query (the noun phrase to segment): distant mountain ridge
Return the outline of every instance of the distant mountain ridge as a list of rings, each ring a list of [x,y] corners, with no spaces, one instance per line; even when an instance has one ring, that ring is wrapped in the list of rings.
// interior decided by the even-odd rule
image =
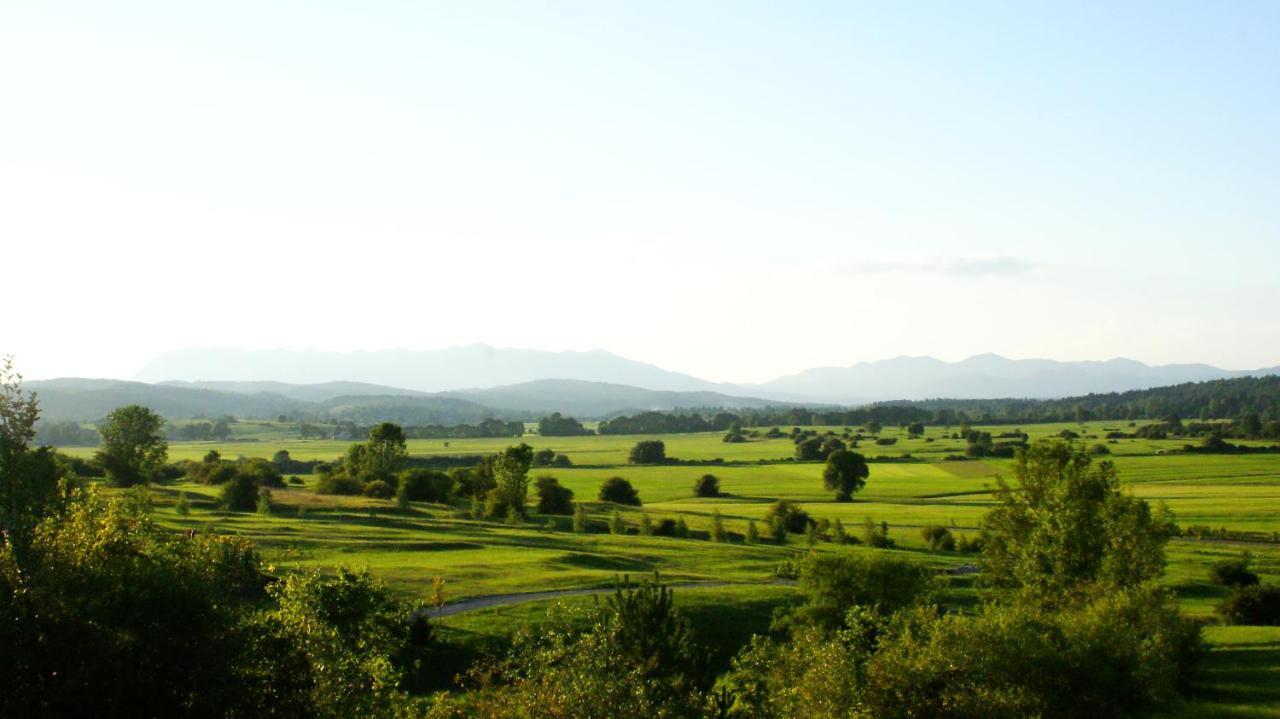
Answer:
[[[1071,362],[1042,359],[1015,360],[984,353],[953,363],[926,357],[900,357],[839,367],[818,367],[757,384],[721,384],[599,350],[558,352],[499,348],[478,344],[428,351],[392,350],[347,353],[279,350],[192,349],[169,352],[147,364],[135,377],[143,381],[250,394],[261,391],[314,402],[342,395],[447,393],[473,399],[482,390],[556,380],[615,385],[615,399],[622,401],[622,387],[659,392],[709,392],[724,396],[812,404],[857,404],[898,399],[1053,398],[1140,389],[1209,380],[1280,374],[1280,366],[1251,370],[1225,370],[1203,364],[1148,365],[1131,359]],[[546,398],[546,388],[533,386],[504,395],[504,406],[525,406],[539,391]],[[663,401],[649,396],[641,404]]]
[[[601,350],[554,352],[535,350],[496,348],[481,344],[435,350],[415,351],[401,349],[350,353],[277,350],[245,350],[221,348],[177,350],[163,354],[143,367],[133,379],[148,382],[182,381],[191,382],[279,382],[308,385],[337,382],[368,383],[424,392],[437,392],[496,387],[546,379],[570,379],[617,384],[659,391],[723,391],[726,386],[628,359]]]
[[[936,398],[965,399],[1021,398],[1045,399],[1134,390],[1219,379],[1280,374],[1280,366],[1251,370],[1225,370],[1203,364],[1181,364],[1150,366],[1134,360],[1120,358],[1104,361],[1067,362],[1041,359],[1012,360],[993,354],[982,354],[957,362],[945,362],[929,357],[902,357],[841,367],[820,367],[747,387],[761,396],[799,401],[821,397],[826,401],[851,404],[898,399],[913,400]]]
[[[587,419],[602,418],[629,411],[717,408],[757,408],[780,404],[762,399],[737,397],[710,392],[653,391],[629,386],[571,380],[543,380],[495,388],[431,394],[385,386],[344,382],[302,385],[273,382],[167,382],[155,384],[116,380],[65,378],[24,383],[26,388],[38,394],[43,421],[95,421],[117,407],[133,404],[145,405],[170,418],[234,416],[244,418],[268,418],[283,415],[299,419],[351,421],[364,424],[387,420],[412,425],[437,424],[475,424],[485,419],[534,420],[556,411]]]

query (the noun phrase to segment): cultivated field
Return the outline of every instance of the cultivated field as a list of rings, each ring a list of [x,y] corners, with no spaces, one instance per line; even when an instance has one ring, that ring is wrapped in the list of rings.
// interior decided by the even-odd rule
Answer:
[[[609,476],[623,476],[637,488],[651,519],[683,518],[695,536],[689,539],[571,532],[569,518],[535,517],[521,527],[471,519],[467,505],[415,505],[409,513],[397,510],[393,501],[316,495],[307,484],[276,492],[271,516],[226,512],[215,508],[216,487],[179,483],[154,489],[158,515],[171,526],[241,534],[253,538],[277,567],[366,567],[404,593],[428,599],[435,576],[445,578],[449,602],[492,594],[610,586],[618,575],[660,572],[669,582],[727,585],[677,590],[677,599],[690,613],[701,636],[718,646],[717,657],[726,658],[752,633],[766,630],[772,608],[790,600],[791,588],[774,582],[774,567],[808,548],[798,536],[785,545],[741,543],[748,519],[761,519],[770,503],[780,498],[796,499],[814,518],[840,519],[850,534],[859,535],[866,520],[887,524],[898,549],[943,568],[972,563],[973,556],[928,551],[918,528],[936,523],[971,536],[992,502],[988,488],[1009,460],[943,461],[944,456],[963,452],[964,441],[950,437],[955,430],[930,427],[920,439],[893,428],[879,434],[898,441],[886,447],[864,440],[857,449],[873,460],[866,488],[849,503],[835,503],[821,484],[822,464],[793,461],[794,445],[787,437],[726,444],[718,434],[522,438],[531,445],[568,454],[573,468],[535,468],[530,475],[551,474],[588,504],[592,518],[603,525],[615,507],[594,502],[597,488]],[[1183,529],[1195,525],[1256,533],[1246,541],[1182,537],[1171,542],[1166,583],[1175,589],[1188,612],[1209,622],[1224,591],[1206,581],[1210,562],[1249,549],[1264,581],[1280,581],[1280,455],[1177,455],[1183,440],[1104,440],[1108,430],[1133,431],[1125,422],[1022,426],[1035,439],[1072,429],[1088,444],[1104,444],[1128,488],[1137,496],[1169,505]],[[1214,648],[1198,699],[1178,709],[1178,716],[1280,717],[1280,628],[1212,626],[1205,631]],[[283,448],[295,459],[332,459],[342,454],[349,442],[290,440],[286,424],[237,423],[232,442],[171,444],[170,459],[197,459],[215,447],[226,457],[269,457]],[[539,621],[552,599],[457,614],[440,620],[444,633],[476,649],[498,644],[518,624]],[[411,456],[483,454],[509,446],[515,439],[410,440]],[[638,440],[663,439],[669,457],[696,463],[637,467],[626,465],[627,452]],[[707,472],[719,477],[724,497],[696,498],[693,481]],[[959,607],[979,599],[968,578],[955,578],[948,598]],[[715,544],[705,539],[713,511],[719,511],[734,541]],[[171,505],[180,492],[193,504],[190,516],[178,517]],[[820,543],[816,551],[885,551]],[[620,512],[632,529],[640,522],[640,509],[626,508]],[[1015,427],[981,427],[995,435]],[[589,596],[560,600],[590,603]]]

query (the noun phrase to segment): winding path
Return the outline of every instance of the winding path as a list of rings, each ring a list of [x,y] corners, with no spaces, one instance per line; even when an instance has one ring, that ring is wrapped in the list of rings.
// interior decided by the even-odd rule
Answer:
[[[425,610],[429,617],[445,617],[465,612],[494,607],[565,597],[613,593],[616,588],[606,587],[569,589],[534,592],[484,595],[445,605],[438,609],[433,608]],[[665,586],[672,589],[692,588],[701,589],[746,586],[788,586],[795,582],[782,580],[774,582],[711,582],[670,584]]]

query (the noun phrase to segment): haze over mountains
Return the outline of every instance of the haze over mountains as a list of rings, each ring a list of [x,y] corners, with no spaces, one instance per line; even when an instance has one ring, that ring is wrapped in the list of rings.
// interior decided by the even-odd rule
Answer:
[[[169,417],[220,416],[301,418],[363,422],[390,420],[410,424],[472,424],[491,417],[530,420],[555,411],[590,419],[648,410],[757,408],[776,404],[855,405],[878,401],[932,399],[1057,398],[1158,387],[1194,381],[1280,374],[1280,367],[1236,371],[1195,364],[1152,367],[1126,358],[1099,362],[1012,360],[989,354],[951,363],[925,357],[903,357],[842,367],[820,367],[755,385],[720,384],[603,352],[550,352],[500,349],[475,345],[444,350],[341,353],[246,350],[186,350],[169,353],[148,364],[134,381],[69,378],[26,383],[40,394],[43,417],[49,421],[98,419],[115,407],[136,403],[148,406]]]
[[[461,392],[552,379],[602,383],[663,392],[701,392],[793,402],[852,404],[895,399],[956,398],[1048,398],[1148,388],[1185,382],[1280,373],[1280,366],[1251,370],[1226,370],[1202,364],[1151,366],[1129,359],[1077,362],[1037,359],[1011,360],[992,354],[977,355],[959,362],[946,362],[928,357],[902,357],[841,367],[818,367],[758,384],[718,383],[625,358],[602,350],[557,352],[470,346],[424,351],[392,350],[346,353],[306,351],[215,349],[191,349],[169,352],[147,364],[135,378],[145,382],[188,381],[208,389],[227,389],[213,382],[240,382],[301,399],[296,393],[316,390],[270,388],[269,382],[309,385],[343,383],[342,394],[369,394],[359,383],[379,385],[378,394],[420,392]]]

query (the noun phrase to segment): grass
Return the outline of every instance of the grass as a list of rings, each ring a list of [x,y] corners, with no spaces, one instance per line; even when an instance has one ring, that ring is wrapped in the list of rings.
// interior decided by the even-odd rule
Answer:
[[[741,544],[748,519],[762,519],[771,501],[793,498],[816,518],[840,519],[850,534],[859,535],[865,519],[887,523],[901,553],[941,567],[973,561],[970,556],[928,552],[918,530],[924,524],[941,524],[971,534],[993,502],[989,489],[996,475],[1010,471],[1008,460],[939,461],[963,443],[932,427],[923,439],[910,439],[894,428],[881,436],[900,436],[897,444],[886,448],[863,441],[860,452],[900,458],[908,452],[915,461],[873,462],[867,486],[852,502],[838,504],[822,486],[820,464],[791,461],[792,443],[787,438],[727,444],[718,433],[663,436],[669,456],[705,462],[721,457],[723,464],[626,465],[626,454],[640,436],[524,437],[529,444],[567,453],[576,465],[570,468],[535,468],[531,475],[552,474],[588,503],[591,517],[601,526],[615,507],[593,501],[602,480],[622,475],[636,486],[651,518],[680,517],[697,533],[708,530],[716,510],[737,541],[724,545],[696,539],[570,533],[568,517],[556,519],[560,531],[543,531],[544,517],[519,527],[470,519],[465,506],[419,505],[403,514],[390,501],[316,495],[305,487],[276,491],[273,515],[227,513],[215,508],[215,488],[182,483],[156,488],[157,516],[169,526],[240,534],[255,539],[277,569],[366,567],[404,595],[427,599],[434,576],[446,578],[450,600],[497,593],[611,586],[620,574],[636,576],[658,571],[671,582],[751,582],[753,586],[677,590],[677,599],[723,662],[753,633],[762,631],[773,608],[793,597],[792,588],[767,585],[777,564],[805,549],[799,537],[786,546]],[[1211,623],[1205,632],[1213,650],[1194,699],[1170,710],[1175,717],[1280,716],[1280,629],[1212,625],[1223,590],[1207,582],[1207,569],[1215,560],[1249,550],[1264,581],[1280,582],[1280,543],[1179,539],[1170,542],[1165,583],[1176,591],[1186,611]],[[1182,527],[1196,524],[1265,533],[1280,532],[1280,455],[1176,455],[1183,441],[1121,440],[1109,446],[1122,481],[1135,495],[1170,506]],[[284,439],[281,424],[257,423],[252,438],[238,422],[237,438],[257,441],[171,444],[171,458],[198,458],[214,447],[224,455],[269,457],[282,448],[298,459],[333,459],[343,454],[349,442]],[[540,620],[549,605],[545,602],[475,611],[443,619],[442,631],[473,647],[500,646],[513,629]],[[411,440],[411,454],[483,454],[514,443],[511,439]],[[1025,426],[1032,437],[1051,436],[1065,429],[1100,436],[1118,423]],[[724,497],[695,498],[693,481],[706,472],[718,476]],[[977,590],[958,585],[950,595],[955,602],[977,602]],[[192,502],[192,514],[180,518],[171,507],[179,492]],[[632,529],[639,524],[641,509],[618,508]],[[872,551],[822,544],[819,551]],[[989,427],[994,434],[1016,428]]]

